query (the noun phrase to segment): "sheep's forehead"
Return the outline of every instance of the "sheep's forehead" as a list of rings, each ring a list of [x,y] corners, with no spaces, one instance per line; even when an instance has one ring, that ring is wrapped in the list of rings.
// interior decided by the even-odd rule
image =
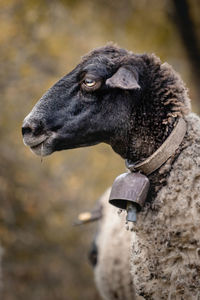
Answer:
[[[81,71],[86,72],[87,72],[99,75],[100,77],[106,75],[104,74],[109,73],[118,66],[124,57],[128,58],[127,57],[128,51],[125,50],[120,48],[117,48],[113,46],[106,46],[101,48],[92,51],[88,54],[82,58],[81,65]]]
[[[113,61],[108,59],[107,57],[102,56],[100,57],[93,57],[87,60],[82,66],[81,71],[84,73],[95,74],[99,76],[97,77],[103,77],[107,74],[113,71],[111,70],[117,65]]]
[[[91,60],[104,60],[105,62],[106,58],[108,60],[115,60],[127,55],[129,52],[126,50],[112,45],[110,45],[95,49],[88,54],[86,55],[82,58],[82,62],[87,62]]]

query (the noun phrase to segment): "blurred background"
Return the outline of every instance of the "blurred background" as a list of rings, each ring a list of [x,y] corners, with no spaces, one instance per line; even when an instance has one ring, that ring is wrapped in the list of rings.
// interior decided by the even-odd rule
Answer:
[[[164,61],[168,61],[181,74],[189,89],[193,110],[199,113],[200,89],[199,81],[200,77],[200,1],[196,0],[80,0],[0,0],[0,64],[0,88],[1,92],[0,109],[0,234],[1,279],[0,300],[62,300],[99,299],[93,280],[93,273],[86,256],[95,231],[95,224],[79,227],[72,226],[80,212],[92,209],[97,199],[112,182],[117,175],[124,171],[124,161],[106,145],[99,145],[94,147],[58,152],[42,160],[31,153],[23,144],[21,134],[21,125],[24,118],[36,102],[51,85],[75,66],[83,55],[92,49],[104,45],[110,40],[136,53],[153,52]]]

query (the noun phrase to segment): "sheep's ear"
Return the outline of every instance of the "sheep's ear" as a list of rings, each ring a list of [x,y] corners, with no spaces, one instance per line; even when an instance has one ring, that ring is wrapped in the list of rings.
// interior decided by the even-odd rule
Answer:
[[[141,88],[139,84],[138,83],[138,77],[136,73],[132,71],[125,67],[120,67],[114,75],[106,80],[106,84],[110,87],[115,88],[119,88],[127,90],[139,89]]]
[[[74,223],[75,227],[77,225],[81,225],[96,221],[102,218],[102,207],[100,203],[99,205],[98,201],[95,207],[92,211],[88,212],[84,212],[79,214],[78,217],[78,218]]]

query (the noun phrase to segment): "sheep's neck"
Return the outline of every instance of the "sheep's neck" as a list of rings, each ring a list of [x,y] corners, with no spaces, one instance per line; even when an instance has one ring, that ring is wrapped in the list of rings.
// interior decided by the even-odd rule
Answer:
[[[155,172],[151,173],[148,177],[150,181],[150,191],[147,198],[146,202],[150,202],[152,207],[153,207],[153,202],[158,192],[166,183],[167,177],[170,172],[174,162],[180,153],[182,148],[184,144],[184,139],[183,137],[183,141],[177,150],[175,154],[171,156],[171,157],[166,164],[165,162],[162,168],[162,171],[160,172],[161,169],[157,169]],[[129,152],[129,156],[127,158],[132,161],[135,162],[140,162],[147,159],[150,156],[159,148],[168,136],[169,136],[173,129],[171,126],[168,130],[170,132],[167,137],[166,137],[164,133],[162,131],[162,143],[161,141],[159,145],[155,140],[154,141],[149,131],[149,136],[147,132],[147,130],[145,136],[141,134],[140,136],[140,140],[144,137],[146,140],[146,144],[145,142],[142,148],[141,144],[139,148],[136,147],[140,144],[136,143],[132,143],[128,144],[133,147],[132,148]],[[140,151],[141,148],[144,151]],[[151,140],[153,140],[153,141],[151,144]],[[145,133],[145,128],[144,131]]]
[[[130,138],[128,142],[128,149],[127,158],[134,162],[140,162],[146,159],[154,153],[163,143],[166,139],[171,133],[174,127],[176,120],[175,118],[172,123],[167,125],[163,124],[162,118],[158,121],[157,119],[154,124],[154,121],[151,115],[144,117],[142,115],[141,119],[137,119],[137,115],[133,117],[134,121],[130,126],[128,134]]]
[[[127,161],[128,163],[127,165],[129,169],[133,172],[140,171],[146,175],[148,175],[152,173],[159,168],[173,155],[180,145],[185,135],[186,131],[186,123],[184,119],[180,118],[177,123],[175,127],[169,136],[159,148],[149,157],[142,162],[138,164],[135,164]]]

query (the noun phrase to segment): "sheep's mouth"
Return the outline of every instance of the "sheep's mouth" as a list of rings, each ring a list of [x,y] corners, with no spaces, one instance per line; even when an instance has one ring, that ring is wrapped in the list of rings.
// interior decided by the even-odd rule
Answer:
[[[41,141],[43,142],[40,142],[32,146],[30,146],[30,150],[35,154],[39,156],[45,156],[49,155],[53,152],[49,146],[51,146],[48,143],[48,137],[45,139]]]
[[[56,133],[52,133],[42,137],[42,136],[36,139],[34,138],[29,139],[24,139],[24,144],[29,147],[31,151],[35,154],[39,156],[47,156],[51,154],[56,151],[58,151],[72,149],[89,146],[95,145],[99,143],[99,140],[98,142],[94,141],[90,140],[92,141],[86,143],[84,139],[82,138],[81,140],[79,139],[75,141],[74,139],[74,135],[64,133],[66,134],[64,136]]]
[[[52,151],[50,135],[48,134],[41,134],[43,135],[37,137],[26,135],[28,136],[24,136],[23,141],[26,146],[30,148],[31,151],[35,154],[39,156],[45,156],[50,154],[54,151]]]
[[[42,150],[44,142],[42,142],[34,146],[30,147],[31,151],[36,154],[39,155],[41,155]]]

